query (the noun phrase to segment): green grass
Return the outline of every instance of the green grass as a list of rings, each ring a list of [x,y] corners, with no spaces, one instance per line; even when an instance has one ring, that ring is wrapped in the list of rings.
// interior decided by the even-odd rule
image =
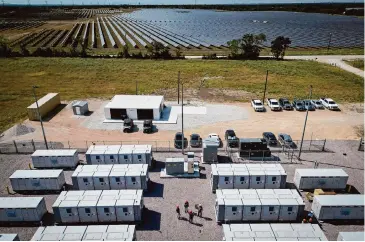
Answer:
[[[181,76],[186,88],[198,88],[203,77],[213,77],[220,76],[220,79],[209,79],[204,85],[209,88],[223,88],[247,91],[262,97],[266,70],[269,69],[268,94],[275,97],[285,96],[289,98],[298,97],[306,97],[310,83],[314,88],[313,93],[314,97],[329,96],[340,102],[362,102],[364,98],[362,78],[335,67],[310,61],[273,61],[268,60],[252,61],[212,60],[183,60],[167,61],[112,59],[53,58],[13,58],[9,59],[0,59],[0,132],[26,118],[26,107],[33,102],[31,87],[36,84],[40,86],[38,95],[41,96],[49,92],[59,92],[62,100],[70,100],[96,97],[109,98],[116,94],[133,94],[135,90],[135,81],[138,80],[139,91],[144,94],[153,93],[162,93],[159,90],[176,88],[177,71],[181,71]]]
[[[355,60],[345,60],[345,62],[356,68],[363,70],[364,70],[364,59],[357,59]]]

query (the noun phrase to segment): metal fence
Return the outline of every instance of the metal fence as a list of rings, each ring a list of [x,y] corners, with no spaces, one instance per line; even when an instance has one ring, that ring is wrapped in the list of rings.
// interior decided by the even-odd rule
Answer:
[[[77,149],[81,153],[85,153],[90,145],[131,145],[140,144],[152,145],[152,150],[155,152],[181,152],[181,149],[175,148],[173,140],[167,141],[151,141],[131,140],[126,141],[56,141],[48,142],[48,149]],[[7,154],[30,154],[39,149],[46,149],[45,143],[42,141],[27,140],[23,141],[17,141],[13,141],[0,143],[0,153]],[[322,152],[326,151],[325,146],[327,140],[303,140],[302,152]],[[291,152],[298,152],[301,141],[294,141],[296,148],[286,147],[279,145],[275,147],[269,147],[272,153]],[[225,152],[228,154],[238,153],[239,148],[230,148],[224,140],[223,142],[223,146],[217,150],[220,152]],[[186,153],[190,151],[197,152],[201,152],[202,148],[193,148],[189,146],[185,148]]]

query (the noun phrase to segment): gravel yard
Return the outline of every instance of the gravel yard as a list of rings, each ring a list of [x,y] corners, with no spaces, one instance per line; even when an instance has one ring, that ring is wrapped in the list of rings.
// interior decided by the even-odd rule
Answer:
[[[148,192],[144,194],[144,202],[147,209],[144,212],[144,220],[141,225],[137,227],[137,240],[222,240],[223,234],[221,226],[216,223],[214,212],[214,208],[215,194],[212,194],[210,188],[210,165],[202,164],[201,179],[160,179],[160,168],[164,166],[163,161],[168,157],[180,157],[181,153],[159,153],[155,152],[154,156],[157,161],[157,166],[154,170],[150,171],[151,185]],[[312,161],[316,160],[320,162],[320,167],[338,167],[342,168],[350,175],[349,184],[354,186],[360,193],[364,194],[364,152],[357,151],[358,145],[358,141],[327,141],[326,148],[333,152],[320,153],[322,152],[306,153],[302,154],[303,161],[296,161],[292,164],[283,155],[280,158],[288,175],[288,182],[292,182],[294,174],[295,168],[310,168],[314,166]],[[0,183],[0,192],[1,196],[9,196],[6,190],[6,186],[11,186],[8,178],[16,169],[29,169],[28,164],[31,162],[30,155],[0,155],[0,178],[3,182]],[[323,223],[322,227],[326,235],[329,240],[335,240],[339,231],[360,231],[364,229],[363,225],[352,225],[349,223],[339,225]],[[190,224],[187,220],[187,216],[183,213],[183,204],[185,200],[189,201],[191,207],[200,202],[203,206],[203,218],[194,217],[194,224]],[[18,233],[21,240],[29,240],[32,236],[38,226],[30,227],[0,227],[0,233]],[[49,212],[52,212],[51,206],[58,195],[41,195],[45,197]],[[182,212],[182,220],[177,220],[175,209],[176,205],[180,205]],[[66,179],[68,184],[72,184],[70,177],[73,171],[66,171]],[[52,223],[48,215],[44,222],[45,225]],[[306,200],[306,209],[310,209],[310,203]],[[81,155],[81,159],[85,158]]]

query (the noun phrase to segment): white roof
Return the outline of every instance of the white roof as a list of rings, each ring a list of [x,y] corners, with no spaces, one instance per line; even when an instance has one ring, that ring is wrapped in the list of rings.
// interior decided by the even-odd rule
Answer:
[[[262,104],[261,100],[256,99],[254,100],[253,100],[255,104]]]
[[[93,207],[91,206],[95,207],[96,206],[98,201],[96,200],[83,200],[78,203],[78,207]]]
[[[58,93],[48,93],[48,94],[44,96],[38,100],[38,105],[41,106],[45,103],[49,101],[51,99],[58,95]],[[35,102],[29,106],[27,107],[30,108],[37,108],[37,106]]]
[[[363,232],[339,232],[339,233],[344,241],[364,241],[364,235],[365,233]]]
[[[348,177],[348,174],[342,169],[335,169],[328,168],[324,169],[320,168],[322,169],[296,169],[296,173],[300,174],[300,176],[305,177],[315,177],[319,176],[326,177],[333,176],[339,177],[341,176]]]
[[[0,208],[37,208],[43,199],[43,197],[1,197],[0,200]]]
[[[280,206],[281,205],[285,205],[289,206],[294,205],[298,205],[298,201],[295,199],[279,199]]]
[[[262,205],[270,205],[268,206],[275,205],[280,205],[279,201],[277,200],[279,199],[260,199]]]
[[[63,170],[59,170],[60,169],[56,170],[18,170],[13,173],[9,178],[11,179],[18,178],[58,178],[63,172]]]
[[[116,202],[116,200],[112,199],[111,200],[107,199],[108,200],[100,200],[98,201],[97,206],[115,206]]]
[[[78,151],[75,149],[59,149],[55,150],[51,149],[49,150],[37,150],[31,155],[34,156],[73,156]]]
[[[107,108],[112,108],[125,109],[129,108],[140,109],[155,109],[160,107],[161,103],[163,103],[163,96],[138,95],[117,95],[113,97],[113,99],[104,107]]]
[[[14,241],[18,235],[16,234],[0,234],[0,241]]]
[[[358,194],[354,195],[318,195],[314,196],[314,199],[318,201],[322,206],[360,206],[364,207],[364,195],[362,194]]]

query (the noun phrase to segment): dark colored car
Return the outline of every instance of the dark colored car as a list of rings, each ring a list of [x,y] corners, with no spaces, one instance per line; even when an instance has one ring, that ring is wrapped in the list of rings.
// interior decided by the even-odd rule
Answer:
[[[315,111],[316,108],[315,107],[310,100],[304,100],[304,104],[306,111],[308,108],[308,111]]]
[[[232,148],[234,147],[238,147],[239,145],[239,139],[236,135],[234,131],[235,130],[230,129],[228,130],[226,130],[225,135],[225,139],[227,142],[228,146]]]
[[[263,134],[263,138],[266,142],[268,145],[272,145],[276,146],[278,141],[277,140],[274,134],[270,132],[264,132]]]
[[[124,120],[123,128],[123,132],[128,133],[133,132],[134,124],[133,119],[130,119],[128,118]]]
[[[293,103],[293,107],[298,111],[305,111],[306,109],[303,101],[301,100],[294,99]]]
[[[279,101],[279,103],[283,109],[284,110],[293,110],[293,106],[292,106],[287,98],[280,98]]]
[[[177,132],[175,135],[174,142],[174,147],[178,149],[182,149],[182,140],[183,134],[181,132]],[[188,144],[188,141],[186,137],[184,137],[184,148],[187,148]]]
[[[143,133],[152,133],[153,131],[153,125],[152,120],[144,120],[143,127]]]
[[[191,147],[195,147],[198,148],[202,146],[202,139],[199,134],[191,134],[190,137],[190,145]]]
[[[297,148],[296,144],[293,141],[290,136],[290,135],[282,133],[281,132],[278,136],[278,138],[279,142],[283,145],[282,146],[290,148]]]

